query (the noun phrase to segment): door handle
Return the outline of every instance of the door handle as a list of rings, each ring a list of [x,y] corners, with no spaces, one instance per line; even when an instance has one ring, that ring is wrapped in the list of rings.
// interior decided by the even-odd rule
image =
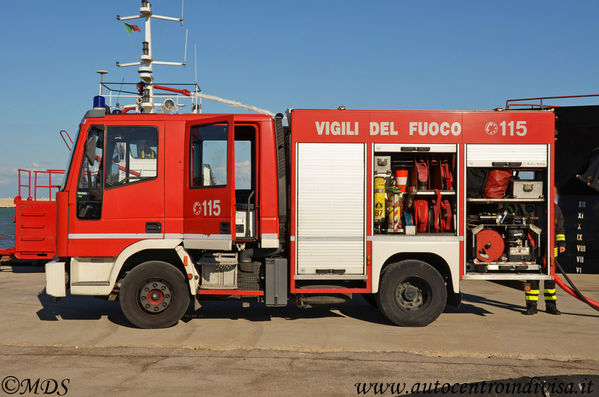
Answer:
[[[146,233],[161,233],[162,231],[161,222],[146,222],[145,227],[145,229]]]
[[[492,162],[492,166],[495,167],[520,167],[522,164],[522,162]]]
[[[222,234],[227,234],[231,233],[231,226],[229,222],[221,222],[219,226],[219,233]]]

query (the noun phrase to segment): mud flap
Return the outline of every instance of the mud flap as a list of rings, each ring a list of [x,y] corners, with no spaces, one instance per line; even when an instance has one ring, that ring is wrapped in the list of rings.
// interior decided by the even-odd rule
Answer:
[[[46,263],[45,267],[46,279],[46,293],[51,296],[57,297],[66,297],[66,287],[65,266],[65,262],[53,261]]]

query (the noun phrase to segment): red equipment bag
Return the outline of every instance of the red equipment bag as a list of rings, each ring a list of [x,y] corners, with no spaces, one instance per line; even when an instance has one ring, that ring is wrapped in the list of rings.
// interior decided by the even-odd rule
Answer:
[[[442,210],[441,219],[441,230],[444,231],[451,231],[453,226],[452,221],[452,209],[449,200],[446,199],[441,202],[441,212]]]
[[[439,190],[435,188],[435,194],[436,198],[433,199],[432,206],[433,213],[432,226],[430,230],[432,232],[441,232],[441,195]]]
[[[511,178],[513,174],[512,169],[494,169],[489,172],[487,177],[485,186],[483,194],[483,197],[488,198],[503,198],[506,192]]]
[[[421,159],[416,161],[416,167],[418,179],[418,189],[421,190],[427,189],[428,182],[429,176],[429,171],[427,161],[423,159]]]
[[[442,199],[440,191],[435,188],[435,198],[433,199],[429,208],[429,214],[428,219],[430,232],[444,232],[451,231],[453,227],[452,218],[453,215],[450,201],[446,199]]]
[[[426,200],[415,200],[414,203],[415,220],[414,221],[418,232],[422,233],[426,232],[428,224],[429,219],[429,213],[428,204]]]
[[[452,171],[453,167],[450,167],[449,162],[448,160],[442,160],[441,165],[441,176],[443,180],[444,184],[444,189],[449,190],[453,190],[453,178]]]
[[[453,190],[453,161],[446,158],[437,157],[430,160],[430,179],[431,189],[448,190]]]

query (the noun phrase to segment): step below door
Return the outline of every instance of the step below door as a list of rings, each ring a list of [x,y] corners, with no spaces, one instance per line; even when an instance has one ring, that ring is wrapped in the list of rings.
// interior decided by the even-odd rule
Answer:
[[[365,153],[364,144],[298,143],[297,154],[296,236],[297,240],[296,274],[320,277],[333,274],[365,275]]]

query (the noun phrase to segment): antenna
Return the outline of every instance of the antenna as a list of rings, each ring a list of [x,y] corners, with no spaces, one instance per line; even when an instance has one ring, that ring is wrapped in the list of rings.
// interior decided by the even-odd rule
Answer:
[[[96,73],[98,73],[100,76],[100,83],[99,92],[99,96],[102,96],[103,94],[104,75],[108,73],[108,71],[104,70],[97,70]]]
[[[184,0],[182,0],[181,11],[181,19],[180,17],[181,22],[181,26],[183,26],[183,22],[184,6]]]
[[[183,65],[186,65],[187,50],[188,42],[188,33],[189,29],[186,29],[185,43],[185,47],[184,58]]]
[[[197,65],[198,67],[197,56],[197,44],[194,44],[194,81],[197,86],[198,78],[198,70]]]
[[[201,113],[202,98],[200,98],[196,95],[200,92],[198,92],[198,69],[197,48],[197,43],[194,43],[194,92],[196,93],[195,102],[195,107],[194,112],[197,113]]]
[[[123,17],[117,14],[117,20],[122,21],[137,19],[144,19],[145,23],[145,39],[142,44],[142,54],[139,62],[123,63],[116,62],[117,67],[139,66],[138,73],[143,82],[139,100],[139,106],[143,112],[150,113],[154,113],[154,88],[153,65],[185,66],[185,62],[177,62],[155,61],[152,55],[152,45],[151,24],[152,18],[183,23],[183,19],[158,15],[154,15],[151,8],[151,3],[147,0],[141,0],[141,5],[138,15]],[[137,27],[136,31],[140,31]]]
[[[124,81],[124,77],[123,77],[120,85],[118,94],[116,100],[116,107],[118,108],[120,104],[119,105],[119,100],[122,89],[122,88]]]

